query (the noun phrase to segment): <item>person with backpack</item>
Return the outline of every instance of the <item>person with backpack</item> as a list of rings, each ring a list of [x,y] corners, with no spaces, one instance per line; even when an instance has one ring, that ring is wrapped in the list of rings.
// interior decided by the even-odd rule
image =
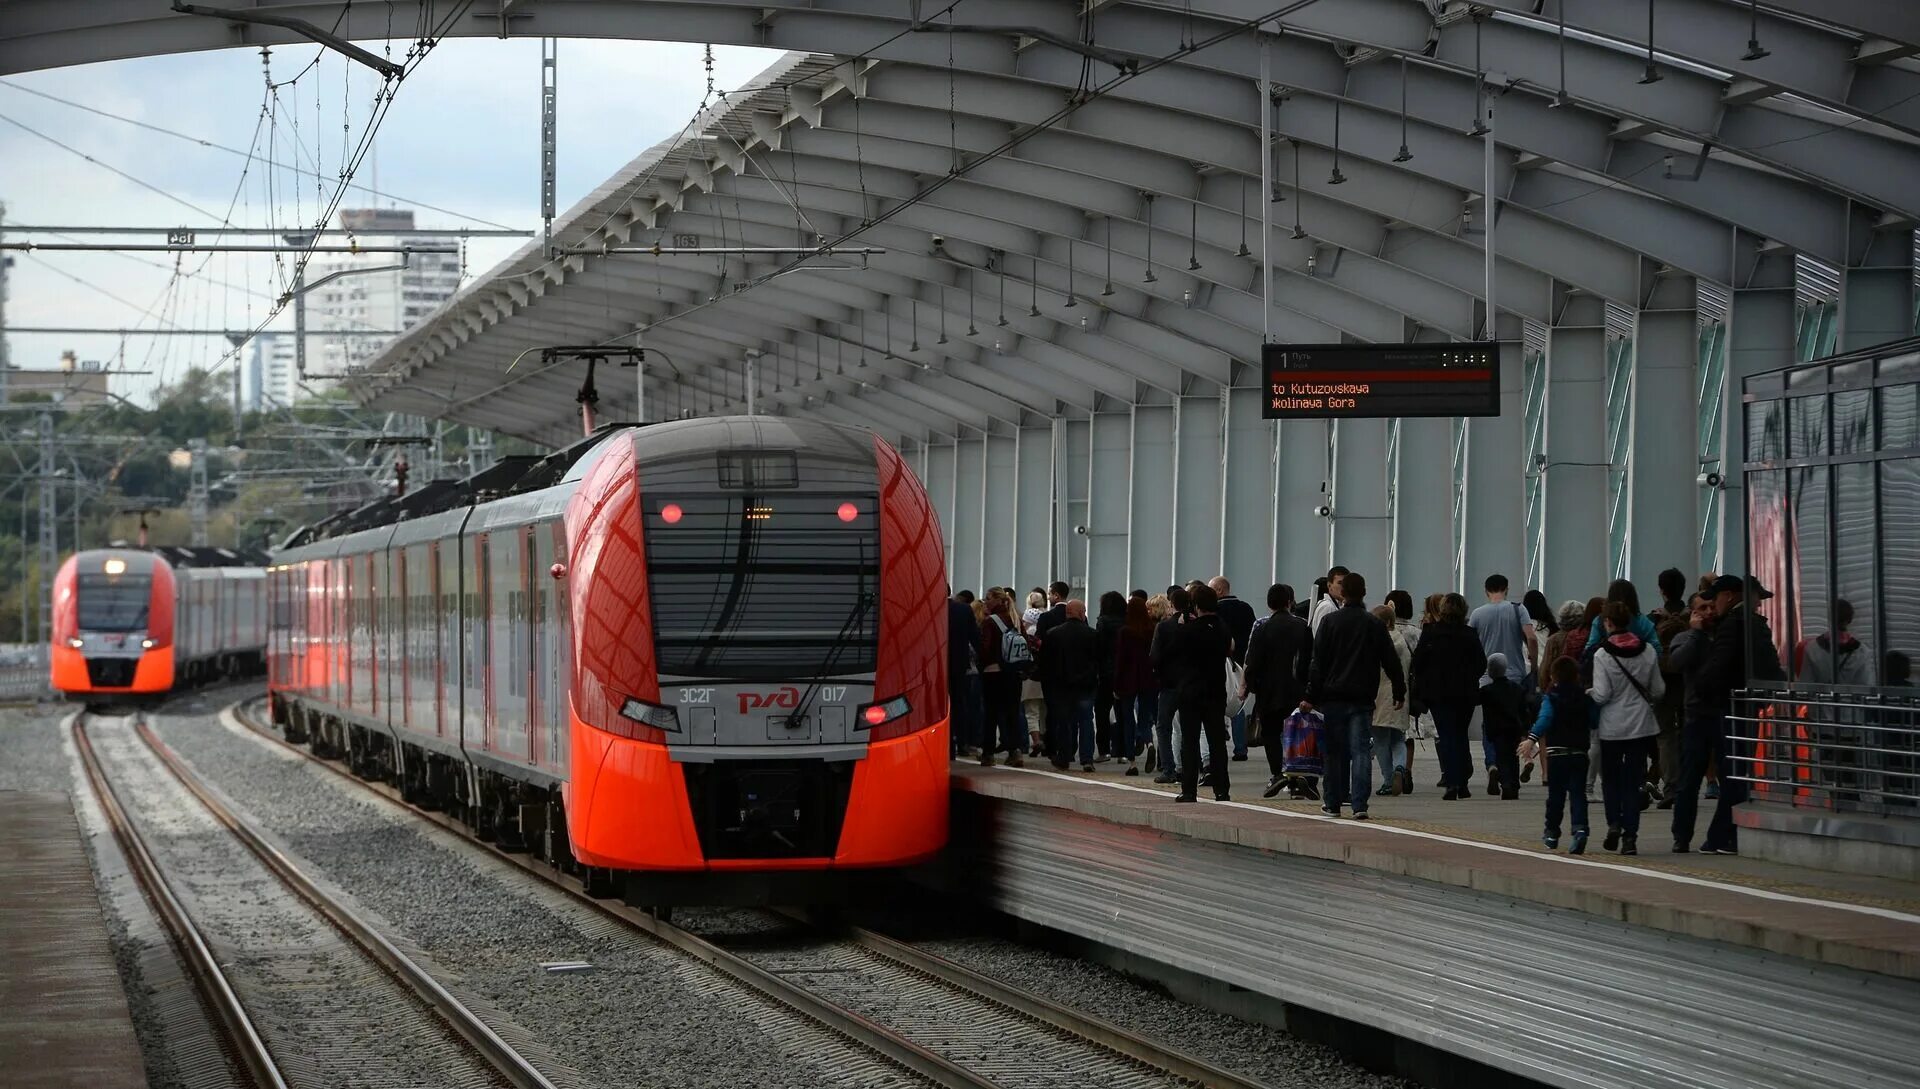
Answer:
[[[980,757],[982,766],[993,766],[996,743],[1007,752],[1007,766],[1017,768],[1023,765],[1028,742],[1020,707],[1020,686],[1032,663],[1031,650],[1021,631],[1019,620],[1013,615],[1011,596],[1000,590],[992,590],[985,600],[988,615],[980,625],[979,658],[985,708]]]
[[[1637,854],[1641,788],[1659,729],[1654,707],[1666,689],[1658,665],[1658,653],[1633,630],[1636,617],[1625,600],[1609,600],[1602,617],[1607,636],[1595,657],[1592,701],[1599,709],[1598,727],[1602,766],[1600,776],[1608,832],[1603,847],[1627,855]]]
[[[1485,655],[1502,654],[1508,664],[1508,677],[1517,687],[1524,686],[1527,662],[1539,658],[1539,640],[1532,618],[1522,604],[1508,599],[1510,584],[1506,575],[1496,573],[1488,576],[1484,582],[1487,603],[1475,609],[1468,618],[1468,624],[1479,637]],[[1498,756],[1489,737],[1483,731],[1482,750],[1488,777],[1487,789],[1491,795],[1499,790],[1498,773]],[[1491,682],[1491,676],[1483,676],[1479,683],[1483,686]]]
[[[1538,755],[1544,760],[1547,794],[1542,844],[1549,850],[1557,850],[1561,834],[1563,812],[1570,808],[1572,838],[1568,854],[1584,854],[1589,838],[1589,814],[1586,781],[1593,708],[1587,692],[1581,686],[1576,660],[1562,656],[1551,660],[1551,684],[1528,738],[1521,744],[1520,755],[1530,760]]]

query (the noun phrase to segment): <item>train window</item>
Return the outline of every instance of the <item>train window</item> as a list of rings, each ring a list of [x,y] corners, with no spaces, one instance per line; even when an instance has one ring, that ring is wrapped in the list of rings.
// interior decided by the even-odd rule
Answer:
[[[750,451],[746,452],[723,452],[718,455],[718,478],[720,488],[731,490],[759,490],[796,488],[799,483],[796,457],[792,451]]]
[[[77,622],[79,628],[87,631],[124,632],[148,628],[148,614],[151,591],[151,575],[111,575],[83,572],[78,575],[77,586],[78,603]]]
[[[846,494],[678,494],[650,497],[649,505],[670,499],[684,514],[672,527],[651,519],[645,537],[659,674],[707,679],[784,680],[868,674],[874,669],[878,635],[879,528],[872,496],[861,497],[854,520],[841,519]]]

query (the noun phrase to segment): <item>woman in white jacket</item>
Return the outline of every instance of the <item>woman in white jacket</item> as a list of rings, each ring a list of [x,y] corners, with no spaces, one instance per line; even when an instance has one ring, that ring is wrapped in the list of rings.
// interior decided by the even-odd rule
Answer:
[[[1656,652],[1630,629],[1635,616],[1625,602],[1608,601],[1602,615],[1605,637],[1594,657],[1592,699],[1599,708],[1598,732],[1601,757],[1600,775],[1608,832],[1603,847],[1628,855],[1637,854],[1640,792],[1660,728],[1653,708],[1665,690]]]

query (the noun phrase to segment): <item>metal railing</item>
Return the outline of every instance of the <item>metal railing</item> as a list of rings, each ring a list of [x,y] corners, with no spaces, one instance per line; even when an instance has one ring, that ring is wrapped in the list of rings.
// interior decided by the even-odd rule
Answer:
[[[1790,690],[1747,690],[1736,694],[1728,723],[1730,768],[1722,772],[1749,784],[1753,799],[1807,808],[1888,816],[1920,817],[1920,697]]]
[[[0,701],[13,702],[38,699],[50,696],[51,692],[47,667],[37,664],[0,665]]]

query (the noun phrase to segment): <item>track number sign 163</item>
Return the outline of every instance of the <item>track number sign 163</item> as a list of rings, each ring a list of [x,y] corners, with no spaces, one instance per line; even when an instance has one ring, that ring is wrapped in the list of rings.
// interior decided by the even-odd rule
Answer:
[[[1498,345],[1489,343],[1439,343],[1398,345],[1265,345],[1262,357],[1266,385],[1262,416],[1269,419],[1494,416],[1500,415]]]

